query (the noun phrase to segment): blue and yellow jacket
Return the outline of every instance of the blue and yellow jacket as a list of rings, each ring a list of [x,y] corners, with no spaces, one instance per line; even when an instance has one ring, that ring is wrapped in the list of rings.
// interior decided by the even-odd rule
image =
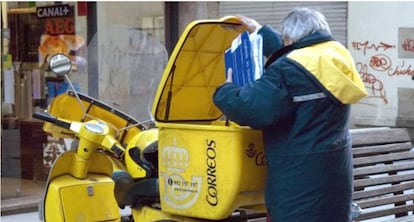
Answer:
[[[259,32],[264,38],[264,52],[266,56],[279,49],[271,58],[261,78],[240,88],[231,83],[225,83],[217,89],[212,100],[228,118],[240,124],[263,130],[266,156],[268,164],[268,174],[266,184],[266,203],[273,221],[348,221],[352,194],[352,159],[350,151],[350,139],[347,125],[351,104],[357,102],[366,95],[366,90],[355,67],[353,59],[347,49],[325,32],[316,32],[305,37],[300,41],[283,49],[279,33],[265,25]]]

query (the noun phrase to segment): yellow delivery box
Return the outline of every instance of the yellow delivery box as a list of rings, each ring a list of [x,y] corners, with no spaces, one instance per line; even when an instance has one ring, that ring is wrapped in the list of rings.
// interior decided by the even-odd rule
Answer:
[[[177,124],[163,123],[158,126],[160,131],[159,148],[159,170],[161,201],[162,210],[170,213],[210,219],[223,219],[239,208],[263,204],[263,186],[265,178],[265,162],[263,154],[263,144],[261,138],[261,132],[238,127],[210,125],[184,124]]]
[[[251,129],[246,126],[240,126],[230,120],[226,120],[222,113],[213,103],[212,98],[215,89],[225,81],[224,52],[230,46],[233,39],[244,30],[240,29],[239,20],[235,17],[226,17],[218,20],[201,20],[190,23],[184,31],[172,53],[159,85],[152,108],[152,114],[156,121],[159,129],[159,142],[158,146],[160,199],[162,211],[174,214],[207,219],[220,220],[228,217],[236,210],[240,208],[256,208],[264,204],[263,194],[266,171],[266,164],[261,131]]]

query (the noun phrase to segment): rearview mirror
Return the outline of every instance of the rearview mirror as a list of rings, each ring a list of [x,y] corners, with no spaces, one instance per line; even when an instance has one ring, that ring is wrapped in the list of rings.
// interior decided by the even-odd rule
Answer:
[[[63,54],[56,54],[52,56],[49,63],[50,69],[52,71],[58,75],[64,75],[69,73],[71,69],[71,61],[68,56],[67,56]]]

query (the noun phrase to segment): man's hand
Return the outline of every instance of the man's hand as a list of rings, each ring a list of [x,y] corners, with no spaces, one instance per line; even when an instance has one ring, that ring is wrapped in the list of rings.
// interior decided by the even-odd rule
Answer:
[[[240,20],[242,25],[245,26],[246,30],[250,33],[252,33],[256,31],[262,27],[262,25],[258,23],[255,19],[253,19],[240,15],[237,16],[241,19]]]

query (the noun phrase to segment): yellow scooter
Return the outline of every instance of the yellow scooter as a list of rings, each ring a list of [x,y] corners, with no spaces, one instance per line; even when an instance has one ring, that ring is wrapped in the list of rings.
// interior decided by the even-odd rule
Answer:
[[[120,221],[120,208],[137,203],[140,199],[137,195],[152,195],[155,199],[159,199],[158,184],[151,163],[145,159],[142,150],[150,156],[156,149],[158,134],[157,129],[149,129],[126,114],[92,98],[74,91],[69,91],[56,97],[52,102],[47,113],[34,113],[33,117],[46,121],[42,129],[58,138],[71,138],[77,140],[77,149],[64,152],[55,162],[49,173],[45,195],[40,206],[41,218],[45,221]],[[50,69],[59,75],[66,75],[71,69],[71,60],[63,54],[56,54],[50,58]],[[142,193],[134,191],[134,194],[126,192],[142,186],[139,180],[135,182],[133,178],[147,178],[143,187],[149,186],[150,189],[139,189]],[[134,147],[124,148],[124,144],[129,144]],[[149,193],[152,189],[154,194]],[[72,85],[71,80],[67,80]]]
[[[151,110],[156,124],[154,128],[144,126],[125,113],[83,94],[73,91],[69,91],[55,98],[50,106],[47,114],[37,112],[34,117],[45,120],[44,130],[57,137],[70,137],[78,141],[77,151],[67,151],[56,160],[49,174],[44,200],[41,207],[42,216],[45,221],[153,221],[244,221],[251,217],[264,216],[265,212],[263,192],[266,171],[261,131],[241,126],[222,118],[222,114],[212,101],[212,95],[216,87],[225,81],[223,51],[231,45],[232,40],[241,32],[238,19],[232,16],[215,20],[201,20],[190,23],[184,31],[171,55],[159,84]],[[60,75],[68,73],[71,68],[69,59],[62,55],[55,55],[50,58],[50,69]],[[125,207],[131,207],[131,215],[122,219],[118,209]]]

